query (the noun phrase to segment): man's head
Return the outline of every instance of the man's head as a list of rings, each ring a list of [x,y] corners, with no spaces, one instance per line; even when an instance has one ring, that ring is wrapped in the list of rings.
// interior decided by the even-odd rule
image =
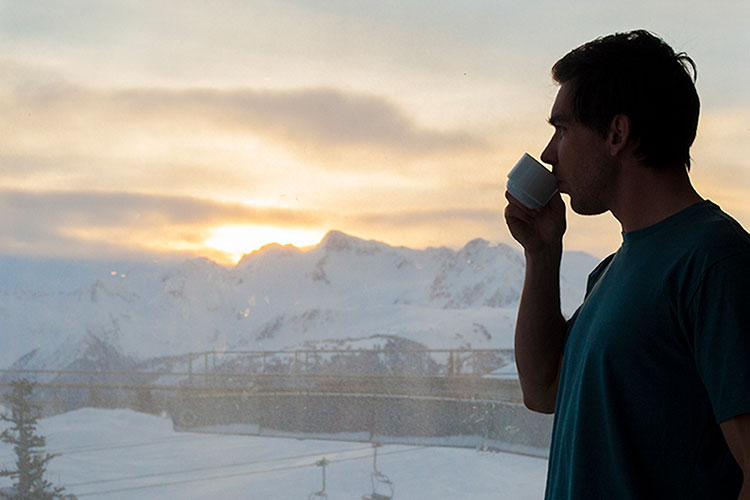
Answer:
[[[559,83],[571,88],[571,105],[574,119],[604,136],[609,132],[613,118],[618,115],[626,115],[630,121],[630,138],[636,145],[633,153],[644,164],[651,167],[662,167],[670,165],[682,165],[689,169],[690,163],[689,150],[695,138],[699,113],[699,100],[694,83],[696,72],[695,63],[685,53],[677,53],[661,39],[646,31],[639,30],[626,33],[619,33],[596,39],[573,50],[557,62],[552,69],[553,78]]]

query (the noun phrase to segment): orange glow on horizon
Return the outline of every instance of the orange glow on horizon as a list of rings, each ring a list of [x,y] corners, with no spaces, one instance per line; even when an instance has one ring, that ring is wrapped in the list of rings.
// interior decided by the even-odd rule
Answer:
[[[243,256],[269,244],[276,243],[283,245],[290,244],[300,248],[317,244],[324,237],[324,231],[314,229],[251,225],[237,225],[235,226],[224,226],[214,229],[204,243],[208,247],[228,256],[233,263],[237,263]]]

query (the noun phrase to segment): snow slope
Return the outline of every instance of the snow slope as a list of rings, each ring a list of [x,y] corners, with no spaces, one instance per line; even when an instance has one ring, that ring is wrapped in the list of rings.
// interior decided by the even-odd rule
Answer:
[[[275,500],[306,499],[308,494],[321,488],[321,469],[313,465],[323,457],[332,463],[326,467],[326,491],[329,499],[359,499],[363,494],[371,492],[372,451],[368,445],[356,443],[180,433],[173,432],[170,420],[127,410],[83,409],[41,420],[38,431],[47,437],[47,451],[62,454],[49,463],[47,478],[83,499],[205,499],[210,498]],[[500,453],[479,452],[474,450],[386,445],[378,450],[378,468],[394,482],[395,490],[394,499],[454,500],[458,498],[536,500],[543,498],[547,461],[543,459]],[[12,465],[12,452],[7,445],[0,445],[0,465]],[[0,486],[11,484],[4,477]]]

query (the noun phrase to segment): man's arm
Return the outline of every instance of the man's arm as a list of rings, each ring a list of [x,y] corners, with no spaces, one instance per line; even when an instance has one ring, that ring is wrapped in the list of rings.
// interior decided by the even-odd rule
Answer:
[[[561,313],[560,302],[559,273],[561,254],[552,253],[543,255],[527,255],[525,279],[517,318],[515,336],[515,347],[516,361],[525,404],[529,409],[543,413],[554,413],[566,326],[565,320]]]
[[[559,194],[555,195],[548,205],[536,210],[530,210],[506,193],[509,204],[505,211],[505,218],[512,235],[524,247],[526,262],[524,285],[516,323],[515,342],[515,351],[517,367],[525,404],[529,409],[544,413],[554,413],[566,325],[560,306],[559,270],[562,253],[562,237],[566,228],[565,207]]]
[[[746,413],[722,422],[720,426],[729,448],[743,472],[743,485],[739,495],[738,500],[750,500],[750,414]]]

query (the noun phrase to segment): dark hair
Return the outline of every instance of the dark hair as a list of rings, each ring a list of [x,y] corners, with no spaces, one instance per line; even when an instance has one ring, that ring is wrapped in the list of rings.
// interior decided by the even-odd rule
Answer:
[[[653,167],[679,163],[690,169],[690,148],[696,136],[700,104],[695,85],[697,70],[694,62],[686,53],[677,53],[662,39],[644,30],[617,33],[593,40],[573,50],[557,62],[552,69],[553,78],[560,84],[569,82],[572,86],[572,112],[578,121],[606,136],[614,116],[620,114],[628,116],[631,122],[631,135],[638,143],[634,153],[647,165]]]

